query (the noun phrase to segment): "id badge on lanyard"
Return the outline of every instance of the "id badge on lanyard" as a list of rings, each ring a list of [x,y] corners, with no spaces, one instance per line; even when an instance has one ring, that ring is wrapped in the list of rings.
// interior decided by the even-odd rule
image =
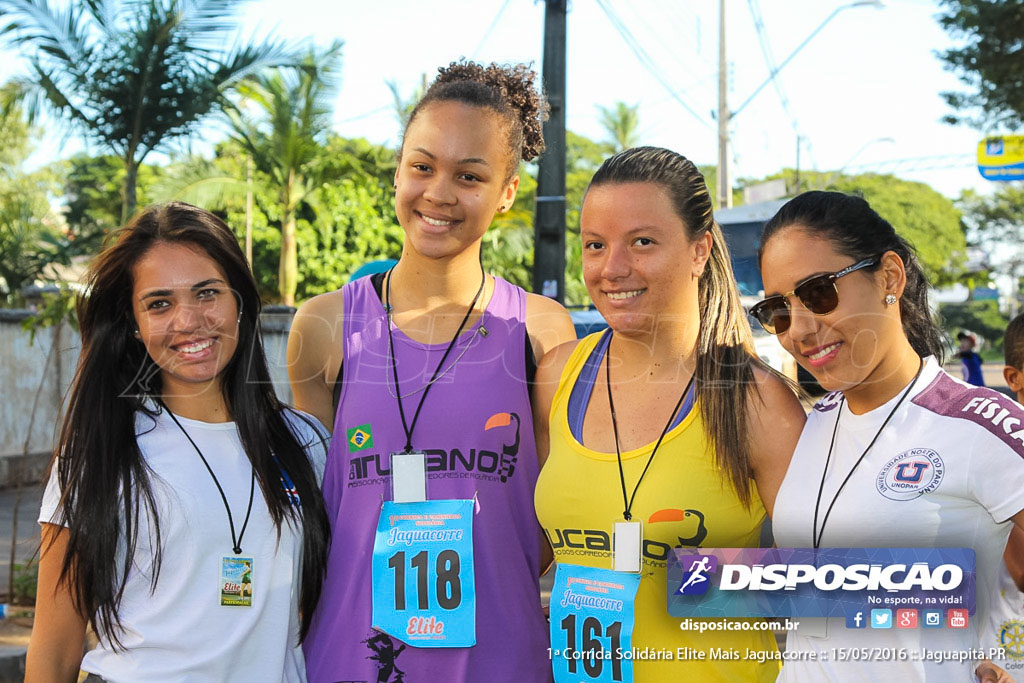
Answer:
[[[473,500],[433,500],[399,503],[388,501],[383,504],[377,527],[372,557],[372,626],[412,646],[428,648],[470,647],[476,644],[475,629],[476,605],[472,524],[475,504]]]
[[[253,596],[253,587],[252,578],[254,562],[252,557],[233,555],[227,555],[221,557],[220,602],[221,606],[252,606]]]
[[[558,563],[550,602],[550,629],[552,669],[555,683],[631,683],[633,679],[632,656],[622,654],[631,652],[634,621],[634,604],[641,577],[638,573],[626,573],[605,569]]]

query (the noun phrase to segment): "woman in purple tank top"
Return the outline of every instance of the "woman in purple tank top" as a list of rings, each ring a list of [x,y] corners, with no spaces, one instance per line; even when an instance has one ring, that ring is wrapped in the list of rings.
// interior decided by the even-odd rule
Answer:
[[[534,85],[535,74],[523,65],[507,67],[460,62],[443,68],[409,118],[395,177],[397,217],[406,233],[401,258],[387,275],[363,278],[304,303],[295,316],[289,341],[289,369],[296,405],[332,427],[334,434],[324,480],[324,494],[332,526],[332,544],[322,598],[305,645],[309,680],[390,683],[541,681],[550,679],[547,626],[540,608],[538,577],[544,565],[543,542],[531,501],[538,471],[528,380],[537,361],[550,349],[574,337],[570,318],[560,305],[484,273],[480,259],[481,241],[496,213],[509,211],[519,186],[518,166],[543,150],[541,122],[546,106]],[[410,618],[408,631],[396,633],[375,628],[381,608],[416,614],[403,598],[385,606],[377,593],[389,583],[421,586],[424,601],[434,593],[434,565],[392,557],[385,582],[373,578],[374,544],[383,502],[393,500],[392,454],[416,453],[428,501],[476,499],[471,538],[475,595],[474,646],[430,647],[424,635],[441,634],[440,620]],[[439,557],[435,575],[442,608],[468,596],[467,583],[448,560]]]

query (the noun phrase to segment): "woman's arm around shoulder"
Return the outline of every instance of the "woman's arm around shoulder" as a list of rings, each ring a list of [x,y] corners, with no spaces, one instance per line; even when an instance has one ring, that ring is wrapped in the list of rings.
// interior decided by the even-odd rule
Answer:
[[[550,350],[539,362],[533,388],[531,400],[536,443],[539,462],[542,468],[547,458],[550,444],[549,426],[549,415],[554,397],[559,385],[561,375],[578,342],[575,338]]]
[[[69,532],[67,528],[52,524],[43,523],[42,531],[35,618],[26,660],[26,682],[31,683],[73,682],[77,680],[82,657],[87,620],[76,608],[68,583],[59,581],[66,551]]]
[[[329,430],[333,430],[334,415],[333,396],[333,384],[343,360],[343,296],[340,289],[313,298],[303,303],[298,309],[292,322],[287,345],[287,365],[295,407],[314,416]]]
[[[769,516],[773,514],[776,496],[783,480],[806,420],[806,414],[796,395],[782,380],[761,368],[754,367],[754,389],[749,392],[747,402],[748,430],[751,447],[751,462],[759,495]]]
[[[555,300],[537,294],[527,293],[526,306],[526,320],[527,332],[532,345],[535,357],[539,363],[547,353],[559,345],[577,339],[571,318],[565,308]]]

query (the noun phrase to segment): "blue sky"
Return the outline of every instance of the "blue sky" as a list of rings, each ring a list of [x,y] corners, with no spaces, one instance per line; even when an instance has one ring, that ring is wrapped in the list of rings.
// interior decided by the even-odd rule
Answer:
[[[801,154],[801,168],[893,171],[901,177],[926,182],[952,198],[966,187],[989,192],[992,184],[981,178],[971,160],[981,133],[939,121],[948,110],[939,92],[958,88],[958,79],[944,70],[935,52],[953,44],[935,20],[939,7],[929,0],[886,0],[885,8],[855,7],[842,10],[782,70],[777,79],[789,111],[773,84],[763,89],[732,122],[734,171],[737,177],[760,177],[796,163],[797,130],[806,141]],[[462,56],[482,61],[527,61],[540,68],[544,5],[533,0],[388,0],[373,2],[314,0],[256,0],[243,7],[244,33],[269,34],[324,45],[337,38],[344,41],[342,76],[334,123],[338,133],[393,145],[399,136],[386,81],[394,81],[405,94],[439,66]],[[568,127],[595,140],[603,138],[596,105],[610,106],[617,100],[639,105],[641,143],[671,147],[699,163],[716,163],[717,132],[711,113],[717,102],[718,0],[574,0],[568,17]],[[847,3],[836,0],[727,0],[727,44],[731,73],[729,103],[736,109],[770,74],[752,16],[759,10],[769,51],[780,64],[834,9]],[[661,80],[646,69],[608,16],[607,7],[649,59]],[[36,159],[68,153],[61,136],[51,127]],[[0,53],[0,78],[8,77],[16,67]]]

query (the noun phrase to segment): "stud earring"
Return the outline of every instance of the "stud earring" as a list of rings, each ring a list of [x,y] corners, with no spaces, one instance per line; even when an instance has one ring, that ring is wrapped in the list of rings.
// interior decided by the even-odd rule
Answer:
[[[888,293],[885,297],[884,301],[887,306],[895,305],[898,301],[896,296],[892,293]]]

